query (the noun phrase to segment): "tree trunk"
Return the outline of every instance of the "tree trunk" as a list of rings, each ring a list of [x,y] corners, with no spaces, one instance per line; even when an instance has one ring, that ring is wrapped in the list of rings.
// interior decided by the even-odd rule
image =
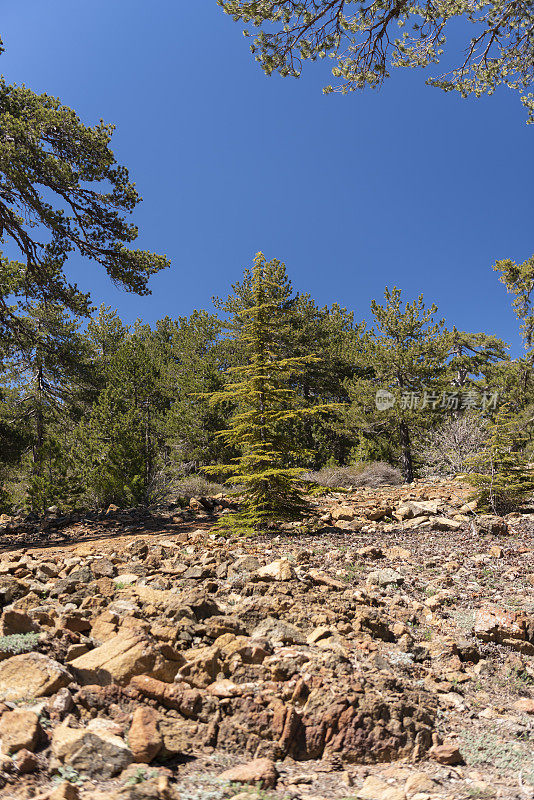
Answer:
[[[401,421],[399,425],[401,449],[401,466],[405,483],[411,483],[414,477],[413,470],[413,464],[411,446],[410,436],[408,427],[406,421]]]
[[[35,398],[36,402],[35,413],[35,440],[33,450],[34,474],[41,476],[42,472],[43,449],[44,439],[44,427],[43,404],[42,390],[43,386],[43,375],[42,366],[39,362],[35,382]]]

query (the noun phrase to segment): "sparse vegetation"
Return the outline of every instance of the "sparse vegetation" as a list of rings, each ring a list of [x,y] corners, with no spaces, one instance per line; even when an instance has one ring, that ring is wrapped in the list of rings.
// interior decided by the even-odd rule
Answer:
[[[398,469],[384,462],[375,462],[371,463],[342,467],[325,467],[317,471],[308,472],[302,475],[302,480],[330,488],[343,488],[347,489],[367,486],[372,488],[387,485],[397,485],[402,484],[402,475]]]
[[[534,786],[534,757],[531,746],[527,743],[511,742],[503,737],[502,733],[489,731],[476,731],[462,731],[462,742],[460,748],[463,758],[469,766],[477,766],[483,764],[490,764],[500,771],[509,770],[517,775],[521,772],[524,782]]]
[[[30,652],[36,648],[40,640],[40,635],[36,633],[11,634],[0,637],[0,652],[12,654],[13,655]]]
[[[168,492],[170,496],[189,499],[193,497],[210,496],[216,495],[227,491],[223,485],[209,480],[200,474],[194,474],[180,479],[176,479],[169,487]]]

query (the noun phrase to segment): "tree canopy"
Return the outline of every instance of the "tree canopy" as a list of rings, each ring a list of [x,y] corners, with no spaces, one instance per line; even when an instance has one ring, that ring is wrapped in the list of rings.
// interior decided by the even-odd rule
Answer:
[[[38,95],[24,86],[8,85],[2,76],[0,80],[0,243],[13,245],[20,260],[13,260],[0,252],[0,324],[3,334],[19,335],[24,328],[22,316],[32,302],[59,302],[75,314],[88,314],[90,297],[67,280],[63,267],[73,250],[101,265],[117,285],[139,294],[150,293],[147,284],[150,276],[168,265],[166,257],[129,247],[138,236],[137,227],[127,219],[141,200],[126,168],[117,163],[110,146],[114,127],[101,121],[95,126],[85,125],[73,110],[61,104],[60,100],[45,94]]]
[[[283,76],[300,76],[304,62],[330,57],[337,62],[332,72],[338,83],[324,87],[326,93],[337,91],[345,93],[369,86],[375,89],[388,78],[392,67],[428,67],[445,59],[455,65],[442,74],[428,78],[427,83],[447,91],[458,90],[462,96],[492,94],[500,84],[518,91],[528,111],[528,122],[534,122],[534,93],[530,92],[534,76],[534,6],[531,0],[487,0],[483,2],[468,0],[427,0],[423,4],[401,0],[373,0],[367,3],[350,0],[218,0],[219,5],[236,20],[257,28],[250,50],[267,74],[277,72]],[[456,20],[460,21],[464,46],[454,53],[448,51],[446,35]]]

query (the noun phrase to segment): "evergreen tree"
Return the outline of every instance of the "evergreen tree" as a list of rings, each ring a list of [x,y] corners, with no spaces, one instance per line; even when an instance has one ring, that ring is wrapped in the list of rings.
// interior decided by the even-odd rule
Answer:
[[[510,259],[498,261],[493,267],[495,271],[500,272],[500,280],[506,287],[508,292],[514,296],[513,307],[520,324],[525,354],[524,358],[519,362],[520,382],[520,388],[523,402],[532,394],[534,370],[534,309],[532,305],[532,293],[534,289],[534,255],[522,263],[517,264]]]
[[[360,432],[359,454],[366,456],[364,446],[368,443],[375,449],[369,453],[375,458],[387,456],[389,461],[398,456],[405,481],[410,482],[414,479],[413,437],[419,428],[429,426],[433,420],[433,413],[440,401],[448,349],[448,342],[443,321],[434,323],[433,317],[437,310],[434,305],[427,309],[422,296],[402,308],[401,293],[395,286],[391,292],[386,286],[384,306],[372,301],[372,310],[377,326],[362,335],[356,357],[361,373],[348,387],[353,401],[345,422]],[[389,394],[383,396],[387,401],[383,407],[380,403],[380,392]]]
[[[33,511],[42,511],[51,504],[72,505],[79,493],[79,487],[71,454],[73,428],[83,411],[85,395],[91,377],[88,364],[89,349],[79,329],[79,322],[71,317],[59,304],[32,304],[21,321],[20,331],[24,336],[19,347],[12,346],[6,366],[7,383],[10,387],[9,400],[5,411],[10,414],[13,427],[26,442],[25,452],[21,461],[19,477],[26,486],[28,504]]]
[[[161,412],[161,400],[157,387],[157,365],[150,357],[149,340],[140,329],[119,346],[110,358],[105,369],[105,385],[86,419],[81,421],[77,433],[76,454],[84,485],[96,506],[105,506],[112,502],[122,505],[134,505],[148,502],[156,469],[158,447],[157,430],[157,418]]]
[[[302,469],[295,466],[301,455],[299,445],[290,435],[291,423],[307,415],[321,413],[325,406],[306,406],[294,387],[297,379],[316,359],[310,354],[304,357],[286,357],[282,332],[286,323],[288,281],[283,263],[276,261],[267,263],[263,253],[257,253],[250,276],[251,306],[235,307],[231,329],[245,362],[229,368],[229,381],[223,389],[209,395],[211,405],[229,404],[234,409],[227,428],[219,434],[228,447],[240,449],[240,455],[230,464],[215,467],[211,470],[230,474],[230,481],[242,487],[243,505],[238,514],[224,520],[225,526],[232,524],[239,530],[251,531],[275,521],[299,519],[307,508],[298,481]]]
[[[47,94],[38,95],[23,85],[9,85],[0,77],[0,238],[10,240],[20,255],[20,262],[0,257],[0,333],[4,336],[20,337],[20,318],[33,303],[58,303],[77,316],[90,314],[89,297],[67,280],[64,270],[66,260],[73,250],[104,268],[115,283],[140,294],[150,293],[147,286],[150,276],[168,265],[166,257],[129,248],[138,236],[137,228],[127,218],[141,201],[125,167],[118,165],[110,148],[113,126],[102,123],[92,127],[84,125],[74,111]]]
[[[459,331],[454,326],[449,335],[450,341],[448,368],[451,375],[451,383],[461,389],[481,376],[487,379],[493,374],[493,365],[506,359],[509,346],[497,337],[483,333],[471,333]]]
[[[469,466],[472,471],[467,477],[468,482],[477,489],[475,495],[481,507],[498,514],[506,513],[516,509],[533,495],[534,489],[534,472],[527,464],[523,450],[525,438],[519,431],[513,412],[508,405],[504,404],[499,409],[493,423],[488,426],[486,443],[482,451],[470,460]]]
[[[122,323],[117,311],[101,303],[97,317],[92,317],[87,326],[87,337],[95,354],[93,358],[95,369],[95,383],[104,385],[106,373],[111,359],[129,335],[130,328]]]
[[[273,259],[265,265],[265,289],[271,301],[277,304],[282,312],[278,331],[280,354],[288,358],[297,358],[320,352],[322,357],[310,362],[305,370],[294,376],[293,387],[306,406],[347,403],[348,399],[345,381],[355,375],[354,345],[359,329],[354,324],[353,314],[336,304],[331,307],[319,308],[309,294],[295,294],[284,264],[277,259]],[[335,422],[336,416],[331,414],[311,415],[302,416],[291,423],[293,439],[300,444],[300,465],[316,469],[328,459],[343,463],[352,447],[352,438]],[[225,301],[215,297],[215,306],[231,316],[237,329],[241,324],[239,312],[254,305],[252,270],[245,270],[243,280],[232,285],[232,292]],[[229,364],[243,363],[244,354],[240,351],[239,337],[235,337],[227,354]]]
[[[471,23],[474,27],[471,39],[466,38],[456,65],[449,66],[446,75],[428,78],[427,83],[447,91],[457,90],[463,97],[470,95],[492,94],[497,86],[504,85],[520,92],[520,99],[529,111],[529,121],[534,121],[534,96],[532,92],[534,53],[534,9],[530,0],[490,0],[475,4],[467,0],[416,3],[403,0],[385,0],[369,4],[351,3],[340,0],[218,0],[219,5],[234,18],[259,29],[250,49],[266,74],[299,77],[304,62],[330,57],[337,62],[331,73],[340,81],[336,87],[326,86],[324,92],[340,91],[344,94],[368,86],[375,88],[388,78],[393,67],[427,67],[440,61],[446,42],[445,30],[459,18],[464,22],[459,31],[466,33]]]
[[[222,442],[214,435],[225,425],[225,414],[221,406],[217,407],[211,406],[206,398],[207,394],[221,389],[224,383],[224,370],[228,365],[229,351],[228,342],[220,340],[221,322],[216,316],[205,311],[194,311],[188,318],[182,317],[175,321],[168,320],[168,341],[161,354],[163,388],[168,404],[168,410],[163,421],[166,444],[169,449],[170,457],[179,473],[184,463],[194,462],[200,466],[224,458]],[[163,327],[160,321],[154,335],[161,336]]]

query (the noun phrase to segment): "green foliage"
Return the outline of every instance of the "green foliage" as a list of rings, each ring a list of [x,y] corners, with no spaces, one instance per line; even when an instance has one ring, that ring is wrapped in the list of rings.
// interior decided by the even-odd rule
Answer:
[[[155,769],[150,771],[143,767],[139,766],[136,770],[134,774],[129,777],[126,782],[126,786],[134,786],[156,777],[157,777],[158,773]]]
[[[170,451],[169,456],[179,473],[182,462],[192,462],[206,463],[223,457],[222,443],[212,433],[224,425],[224,416],[219,409],[211,407],[204,395],[222,388],[224,380],[224,369],[231,355],[226,342],[220,342],[221,321],[213,314],[202,311],[194,311],[189,318],[182,317],[175,321],[167,319],[158,323],[156,334],[164,341],[162,355],[164,362],[162,369],[163,389],[169,408],[164,420],[165,435]]]
[[[103,266],[115,283],[140,294],[148,294],[147,283],[151,275],[168,265],[167,258],[128,247],[137,237],[137,228],[125,219],[136,207],[140,199],[125,167],[118,165],[110,148],[113,127],[102,122],[92,127],[84,125],[73,110],[61,104],[57,98],[36,94],[24,86],[10,85],[0,78],[0,173],[2,177],[2,193],[0,201],[0,232],[18,247],[22,261],[12,261],[0,257],[0,332],[3,339],[26,333],[19,317],[35,302],[59,303],[73,313],[83,315],[89,312],[89,297],[67,281],[62,267],[72,249]]]
[[[390,291],[386,286],[384,306],[373,301],[371,306],[376,326],[361,336],[356,353],[357,362],[360,366],[360,373],[347,387],[353,402],[343,424],[359,428],[359,440],[355,453],[363,460],[399,460],[405,482],[412,482],[414,475],[413,437],[416,431],[430,424],[445,376],[449,341],[442,321],[434,323],[433,318],[437,310],[434,305],[427,309],[421,296],[413,302],[402,305],[401,292],[395,287]],[[377,390],[388,392],[392,402],[388,408],[377,407]]]
[[[83,412],[83,398],[91,379],[88,345],[80,331],[78,321],[74,319],[57,303],[44,304],[30,304],[27,313],[20,318],[22,334],[15,343],[10,344],[4,364],[6,388],[0,402],[0,413],[17,432],[20,444],[19,456],[26,487],[26,500],[31,510],[42,511],[51,504],[58,503],[72,506],[80,491],[69,450],[70,441],[66,428],[69,420],[79,418]]]
[[[40,641],[40,637],[38,633],[21,633],[19,634],[13,634],[2,636],[0,638],[0,652],[15,655],[30,652],[34,650]]]
[[[505,741],[496,728],[494,731],[462,731],[462,741],[460,750],[465,762],[470,766],[476,766],[480,764],[491,764],[498,772],[510,770],[516,774],[522,773],[524,782],[534,785],[534,758],[531,747],[526,743]]]
[[[467,476],[467,480],[476,490],[475,496],[479,502],[480,506],[497,514],[510,512],[521,506],[534,493],[534,472],[528,465],[521,449],[525,438],[518,429],[513,413],[508,405],[505,404],[499,408],[494,422],[489,426],[485,445],[479,454],[470,459],[470,467],[473,471]]]
[[[224,517],[225,528],[231,525],[250,532],[275,521],[301,518],[306,509],[298,479],[303,469],[294,466],[300,457],[299,444],[290,437],[291,424],[307,415],[323,413],[328,410],[326,405],[307,406],[293,387],[295,381],[316,358],[310,354],[303,357],[286,355],[284,333],[286,328],[289,285],[284,265],[276,260],[267,263],[261,252],[255,258],[250,284],[250,304],[243,308],[234,307],[230,328],[243,362],[228,369],[229,381],[223,389],[209,395],[211,406],[230,405],[234,408],[228,426],[218,434],[229,447],[239,449],[241,454],[230,463],[210,468],[215,472],[225,472],[230,476],[228,480],[243,487],[244,504],[238,515]]]
[[[141,330],[124,340],[110,357],[104,369],[106,384],[86,419],[81,421],[76,432],[76,454],[82,481],[98,506],[105,506],[111,503],[130,506],[148,502],[155,467],[156,441],[155,420],[160,410],[160,398],[156,387],[157,365],[151,357],[149,343]]]
[[[525,356],[517,362],[513,371],[515,379],[513,389],[509,394],[525,408],[525,419],[529,420],[533,417],[534,401],[533,395],[534,389],[533,373],[534,367],[534,310],[532,306],[532,294],[534,287],[534,255],[522,263],[518,264],[509,259],[499,261],[493,266],[494,270],[500,273],[500,280],[506,287],[508,292],[514,296],[512,306],[520,323],[520,327],[525,352]]]
[[[81,786],[85,782],[86,778],[81,775],[74,767],[69,765],[65,766],[60,766],[57,771],[56,781],[61,782],[65,781],[74,785]]]
[[[392,67],[427,67],[440,62],[446,46],[446,29],[461,18],[464,32],[472,25],[473,34],[459,50],[457,66],[441,76],[428,78],[427,83],[447,91],[457,90],[463,97],[492,94],[500,84],[518,91],[529,113],[528,122],[534,121],[534,93],[529,92],[534,77],[534,11],[532,3],[503,0],[474,4],[466,0],[443,0],[421,4],[392,0],[366,5],[336,0],[264,0],[218,0],[219,5],[237,21],[251,24],[259,30],[251,46],[251,51],[266,73],[299,77],[305,60],[314,61],[328,57],[336,61],[332,73],[339,81],[336,87],[326,86],[325,93],[340,91],[344,94],[367,86],[377,88],[388,78]]]
[[[422,298],[403,304],[399,289],[386,290],[384,304],[372,303],[375,325],[369,331],[341,306],[319,307],[308,294],[295,294],[283,263],[259,256],[225,300],[215,299],[215,307],[226,318],[201,310],[175,320],[165,317],[152,328],[139,321],[128,327],[110,307],[102,306],[85,330],[60,302],[30,303],[19,319],[19,337],[0,339],[0,511],[44,511],[47,507],[130,506],[190,495],[219,493],[221,486],[206,481],[206,465],[237,488],[243,487],[246,499],[238,519],[227,514],[224,524],[250,530],[305,513],[304,486],[312,493],[331,487],[374,485],[402,480],[395,465],[403,466],[403,480],[410,480],[424,458],[430,466],[455,472],[478,448],[483,429],[471,431],[467,413],[440,406],[441,390],[496,390],[512,400],[516,425],[529,437],[515,442],[511,451],[525,459],[534,448],[533,391],[528,360],[510,361],[505,344],[489,334],[446,331],[442,323],[434,321],[435,307],[426,308]],[[530,314],[528,275],[515,283],[522,294],[522,318]],[[395,401],[389,408],[376,408],[376,389],[388,390]],[[514,282],[511,267],[506,280]]]

